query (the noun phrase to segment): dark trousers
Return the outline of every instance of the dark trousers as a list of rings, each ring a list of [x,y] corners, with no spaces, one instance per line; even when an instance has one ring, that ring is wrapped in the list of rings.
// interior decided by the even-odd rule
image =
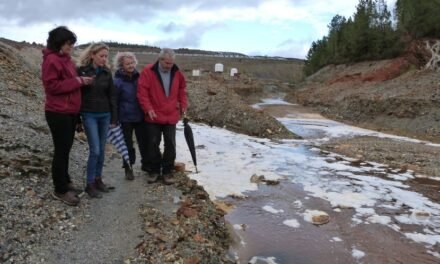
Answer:
[[[146,137],[144,123],[142,122],[125,122],[121,124],[125,142],[129,153],[130,165],[134,164],[136,160],[136,154],[133,142],[133,131],[137,139],[139,150],[141,157],[141,162],[142,168],[146,167],[145,163],[147,159],[146,158],[146,153],[145,155],[146,147],[145,143]],[[128,166],[125,160],[123,160],[123,166],[124,168]]]
[[[150,123],[145,123],[146,133],[147,137],[146,150],[147,159],[145,163],[147,168],[148,172],[156,173],[160,173],[162,168],[162,174],[172,173],[171,172],[173,169],[176,156],[176,141],[175,137],[176,133],[176,125],[166,125]],[[164,151],[161,155],[160,148],[161,138],[163,135],[164,141]]]
[[[45,117],[51,132],[54,147],[54,151],[52,163],[52,170],[51,168],[53,183],[55,188],[55,192],[62,194],[68,191],[67,185],[71,182],[68,171],[69,165],[69,155],[73,144],[75,131],[77,120],[77,114],[67,114],[52,112],[45,112]]]

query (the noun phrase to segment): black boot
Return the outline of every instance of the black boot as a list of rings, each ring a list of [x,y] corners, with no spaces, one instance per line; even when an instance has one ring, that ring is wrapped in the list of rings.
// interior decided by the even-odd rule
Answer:
[[[134,180],[134,176],[132,168],[131,168],[127,166],[123,169],[125,169],[125,178],[128,180]]]
[[[171,185],[175,183],[175,179],[173,174],[171,173],[165,173],[163,176],[163,180],[164,184],[169,185]]]

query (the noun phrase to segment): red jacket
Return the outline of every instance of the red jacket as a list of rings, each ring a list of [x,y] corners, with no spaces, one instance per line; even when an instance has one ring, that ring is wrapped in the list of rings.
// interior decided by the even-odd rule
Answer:
[[[81,105],[81,92],[80,88],[82,85],[81,79],[78,77],[75,65],[70,56],[53,51],[45,48],[43,51],[42,76],[42,80],[45,91],[45,111],[64,113],[78,113]]]
[[[145,121],[150,123],[167,124],[175,125],[180,120],[180,112],[187,109],[186,81],[183,75],[179,70],[175,64],[171,69],[170,88],[170,92],[169,97],[166,96],[161,79],[158,67],[159,67],[158,61],[154,64],[151,64],[146,66],[141,73],[138,83],[137,96],[145,117]],[[151,120],[147,114],[149,110],[154,110],[157,116],[154,120]]]

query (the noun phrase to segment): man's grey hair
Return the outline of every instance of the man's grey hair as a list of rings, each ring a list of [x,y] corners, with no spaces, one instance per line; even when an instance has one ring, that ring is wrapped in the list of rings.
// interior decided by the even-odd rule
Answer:
[[[158,58],[160,59],[164,59],[165,57],[169,57],[173,59],[174,61],[175,57],[175,53],[173,49],[169,48],[162,48],[160,52]]]

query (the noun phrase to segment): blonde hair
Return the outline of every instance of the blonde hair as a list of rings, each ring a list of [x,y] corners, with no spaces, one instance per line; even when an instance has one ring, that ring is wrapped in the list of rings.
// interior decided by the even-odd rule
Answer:
[[[138,64],[137,58],[133,52],[118,52],[115,56],[113,60],[113,65],[114,69],[121,69],[123,66],[123,62],[125,58],[132,59],[134,60],[135,66]]]
[[[109,47],[104,43],[92,43],[80,54],[79,59],[78,66],[86,66],[92,63],[92,58],[91,56],[95,54],[104,49],[105,49],[108,51],[109,51]],[[107,61],[106,63],[106,67],[110,68],[110,66]]]

